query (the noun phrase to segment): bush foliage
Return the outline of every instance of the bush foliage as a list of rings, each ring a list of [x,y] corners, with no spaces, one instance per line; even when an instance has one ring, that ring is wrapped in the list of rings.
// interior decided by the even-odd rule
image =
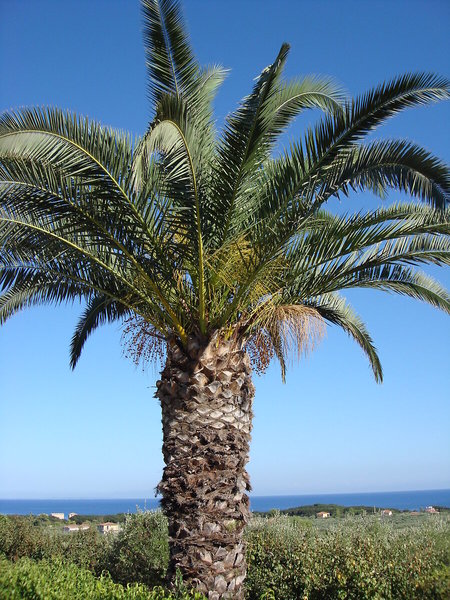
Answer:
[[[400,515],[391,519],[380,520],[372,516],[319,520],[277,514],[268,518],[253,518],[246,532],[248,544],[247,600],[447,600],[450,596],[450,541],[448,516],[425,516],[417,518]],[[42,527],[31,517],[0,517],[0,552],[12,562],[3,559],[0,565],[0,598],[66,599],[91,598],[143,598],[153,600],[168,598],[203,598],[191,595],[180,584],[178,592],[165,592],[162,587],[168,560],[167,521],[161,513],[143,512],[127,516],[119,534],[101,536],[95,528],[66,535],[52,527]]]
[[[63,534],[60,526],[58,530],[48,527],[43,527],[35,522],[34,517],[8,517],[0,515],[0,552],[8,558],[15,561],[23,557],[39,560],[47,558],[58,558],[67,560],[90,570],[95,574],[99,574],[108,567],[106,563],[110,542],[105,536],[99,535],[95,528],[68,534]]]
[[[146,511],[128,515],[119,533],[110,535],[100,535],[95,527],[68,534],[62,533],[61,529],[55,530],[35,525],[33,517],[12,517],[0,516],[0,552],[10,559],[15,560],[26,557],[36,560],[56,558],[72,562],[77,565],[88,569],[98,576],[105,571],[109,572],[116,582],[125,584],[135,582],[150,585],[162,585],[167,568],[169,552],[168,547],[167,520],[160,512]]]
[[[153,512],[147,511],[127,516],[125,523],[118,536],[113,538],[106,562],[105,567],[113,577],[115,581],[126,584],[132,581],[151,585],[163,585],[169,561],[168,530],[167,520],[161,512]]]
[[[206,600],[203,595],[190,592],[177,592],[173,594],[160,587],[151,590],[142,584],[129,584],[125,587],[113,582],[109,574],[103,574],[97,578],[88,570],[71,563],[64,562],[59,559],[50,560],[46,559],[36,562],[26,558],[21,558],[16,564],[0,557],[0,599],[5,600],[129,600]]]
[[[450,587],[445,582],[448,572],[449,551],[448,520],[430,519],[420,527],[396,529],[391,523],[381,522],[372,518],[350,518],[327,523],[327,527],[304,527],[301,521],[280,515],[267,519],[254,519],[247,531],[248,545],[248,564],[247,591],[249,600],[264,598],[278,600],[302,599],[307,600],[380,600],[445,599],[450,597]]]

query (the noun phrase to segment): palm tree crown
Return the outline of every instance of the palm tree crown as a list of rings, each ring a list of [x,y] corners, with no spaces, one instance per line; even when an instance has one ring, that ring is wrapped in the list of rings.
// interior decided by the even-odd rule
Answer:
[[[410,268],[412,264],[448,262],[446,205],[450,179],[445,165],[423,149],[402,139],[361,143],[366,134],[403,108],[449,97],[448,81],[429,74],[406,75],[381,85],[356,100],[345,102],[341,90],[329,79],[309,77],[287,81],[281,78],[289,47],[284,43],[273,64],[263,70],[249,95],[227,119],[223,135],[216,137],[211,102],[226,73],[221,67],[200,68],[193,55],[175,2],[143,1],[149,89],[156,113],[146,135],[138,140],[57,109],[27,109],[3,115],[0,122],[2,283],[1,320],[29,304],[85,298],[88,304],[72,340],[72,363],[74,367],[87,336],[102,322],[136,315],[146,337],[175,337],[185,344],[188,334],[211,335],[212,331],[230,329],[246,336],[263,365],[275,353],[284,368],[286,352],[293,344],[304,347],[306,321],[316,318],[339,324],[360,344],[368,356],[377,379],[381,379],[381,369],[373,344],[362,322],[337,291],[356,286],[390,290],[417,297],[448,311],[449,297],[436,281]],[[401,189],[429,205],[404,204],[348,217],[337,217],[322,210],[329,197],[364,188],[382,195],[390,188]],[[322,109],[327,115],[278,159],[271,155],[279,136],[302,110],[313,107]]]
[[[91,121],[57,109],[25,109],[0,117],[1,171],[1,321],[30,304],[84,298],[88,302],[73,338],[71,359],[73,367],[89,334],[102,322],[134,316],[147,340],[174,337],[184,344],[190,334],[208,336],[219,330],[244,336],[261,366],[275,353],[284,368],[287,351],[305,346],[305,327],[315,319],[317,332],[323,320],[340,325],[360,344],[368,356],[377,379],[381,379],[381,367],[366,327],[337,291],[352,287],[370,287],[408,294],[448,311],[449,297],[439,284],[411,267],[420,263],[448,263],[448,212],[449,173],[445,165],[421,147],[404,140],[373,141],[365,144],[360,141],[387,118],[407,107],[447,98],[450,90],[446,80],[429,74],[404,75],[381,85],[355,100],[345,101],[341,90],[330,79],[310,77],[286,81],[281,77],[289,48],[285,43],[273,63],[262,71],[249,95],[227,119],[222,135],[216,135],[211,104],[226,72],[218,66],[200,68],[192,54],[176,1],[143,1],[149,89],[156,113],[145,136],[137,140]],[[330,197],[356,190],[370,190],[382,196],[393,187],[424,201],[425,205],[401,204],[343,218],[324,211],[323,206]],[[278,158],[272,156],[278,138],[299,113],[312,107],[324,110],[326,116]]]

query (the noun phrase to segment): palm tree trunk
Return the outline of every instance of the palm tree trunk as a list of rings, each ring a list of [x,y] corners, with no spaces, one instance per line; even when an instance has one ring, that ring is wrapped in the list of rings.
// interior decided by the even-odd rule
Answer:
[[[230,598],[241,600],[244,596],[243,582],[246,574],[245,545],[242,531],[249,518],[249,499],[245,492],[250,490],[249,478],[245,468],[248,459],[254,389],[251,379],[250,361],[246,353],[233,341],[224,341],[216,337],[207,344],[191,338],[186,351],[181,350],[175,345],[169,347],[166,365],[158,382],[156,395],[160,400],[162,409],[164,473],[158,488],[162,495],[162,507],[169,520],[170,563],[169,578],[173,581],[176,569],[180,570],[186,583],[207,595],[210,600]]]

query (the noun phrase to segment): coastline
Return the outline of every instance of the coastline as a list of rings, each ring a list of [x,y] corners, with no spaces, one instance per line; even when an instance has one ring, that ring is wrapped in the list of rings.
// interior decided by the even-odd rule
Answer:
[[[272,510],[284,510],[301,506],[308,506],[316,504],[334,504],[345,507],[356,506],[366,506],[378,508],[388,508],[400,510],[420,510],[428,506],[450,506],[450,489],[442,490],[425,490],[397,492],[373,492],[338,494],[320,494],[264,496],[250,496],[251,510],[255,512],[266,512]],[[132,513],[147,509],[155,509],[159,507],[159,500],[154,498],[90,499],[68,499],[0,499],[0,514],[48,514],[55,512],[98,515],[105,514]]]

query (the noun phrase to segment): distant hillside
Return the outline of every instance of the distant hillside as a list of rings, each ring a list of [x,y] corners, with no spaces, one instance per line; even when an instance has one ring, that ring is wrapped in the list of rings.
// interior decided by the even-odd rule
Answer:
[[[94,515],[85,515],[77,514],[69,519],[77,524],[81,524],[85,522],[91,522],[98,523],[105,522],[120,523],[125,521],[127,515],[124,513],[120,513],[116,514]]]
[[[267,516],[275,512],[291,516],[312,517],[321,512],[328,512],[333,517],[340,517],[350,515],[359,515],[379,513],[384,509],[368,506],[352,506],[348,507],[335,504],[322,504],[316,503],[316,504],[300,506],[277,511],[257,512],[255,510],[253,514],[264,516]],[[395,509],[387,506],[383,508],[393,511],[391,513],[409,513],[409,510],[403,510]],[[434,506],[440,512],[449,512],[450,508],[448,507]]]
[[[314,503],[316,504],[294,507],[278,511],[270,511],[263,513],[253,513],[255,514],[266,515],[266,516],[274,512],[279,512],[291,516],[313,517],[320,512],[327,512],[334,517],[340,517],[346,515],[353,515],[370,513],[374,513],[374,508],[366,506],[357,506],[347,507],[334,504],[326,504]]]

